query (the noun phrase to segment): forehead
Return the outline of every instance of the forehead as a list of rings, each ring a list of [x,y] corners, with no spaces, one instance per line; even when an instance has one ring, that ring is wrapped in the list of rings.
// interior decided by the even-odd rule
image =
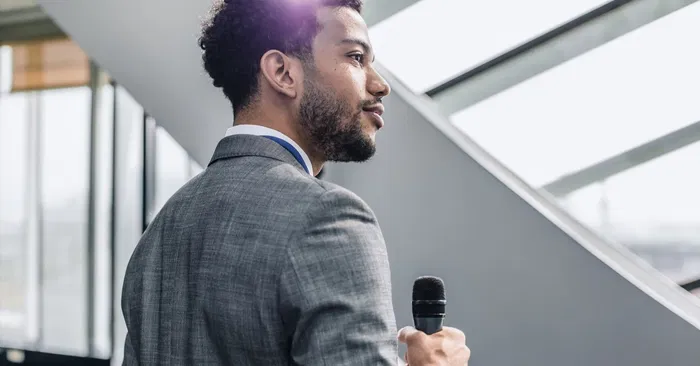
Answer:
[[[321,7],[317,13],[317,19],[321,28],[317,36],[317,41],[322,44],[329,43],[337,43],[345,39],[357,39],[362,40],[369,44],[369,39],[367,26],[364,20],[359,13],[352,9],[347,7]]]

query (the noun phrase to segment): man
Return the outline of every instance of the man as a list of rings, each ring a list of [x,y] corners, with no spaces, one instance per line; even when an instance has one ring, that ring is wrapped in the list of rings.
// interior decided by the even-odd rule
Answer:
[[[383,237],[372,211],[361,199],[347,190],[314,178],[326,161],[365,161],[375,153],[375,133],[382,127],[383,99],[391,90],[372,65],[374,57],[366,26],[360,15],[362,0],[228,0],[218,5],[200,40],[205,68],[233,105],[235,123],[218,145],[207,169],[176,193],[150,225],[129,262],[124,285],[122,306],[128,329],[124,356],[126,365],[388,365],[397,363],[397,334],[392,304],[389,265]],[[430,336],[411,328],[403,329],[398,339],[407,344],[407,358],[411,365],[466,365],[469,355],[463,333],[451,327]]]

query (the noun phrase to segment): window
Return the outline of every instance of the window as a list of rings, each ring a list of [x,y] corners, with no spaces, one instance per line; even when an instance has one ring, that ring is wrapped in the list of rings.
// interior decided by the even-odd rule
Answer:
[[[192,159],[190,159],[190,166],[189,177],[192,178],[199,174],[203,171],[203,167],[197,163],[197,162]]]
[[[688,6],[453,115],[452,120],[461,130],[529,184],[539,188],[566,174],[576,172],[672,132],[700,121],[700,106],[694,91],[700,82],[700,55],[689,45],[697,43],[694,35],[700,31],[700,2]],[[695,143],[619,173],[568,194],[559,201],[575,217],[607,238],[625,246],[677,283],[700,278],[700,217],[696,214],[700,203],[700,172],[700,143]]]
[[[87,319],[88,309],[88,251],[90,151],[90,103],[92,95],[90,88],[84,85],[86,69],[62,62],[51,41],[15,44],[0,47],[0,339],[3,345],[76,355],[88,355]],[[66,40],[60,40],[61,48],[68,47],[84,58],[78,47]],[[72,82],[68,74],[81,76],[79,82]],[[52,90],[41,90],[50,86]]]
[[[700,205],[700,162],[700,143],[696,143],[611,177],[605,181],[573,192],[563,199],[563,203],[568,210],[581,221],[610,238],[625,245],[671,279],[681,283],[700,278],[700,216],[698,212]]]
[[[148,223],[152,220],[172,196],[175,193],[186,183],[196,175],[202,172],[203,168],[189,156],[188,152],[161,126],[155,126],[155,140],[153,144],[155,147],[155,153],[150,156],[155,159],[155,164],[149,166],[152,171],[154,184],[153,191],[154,197],[152,207],[149,211]]]
[[[88,259],[87,254],[88,211],[90,160],[90,108],[91,90],[86,87],[37,91],[40,137],[40,215],[42,286],[42,342],[47,349],[82,355],[88,355],[88,343],[86,331]]]
[[[188,154],[171,136],[166,130],[159,126],[156,128],[156,148],[155,183],[155,213],[159,212],[168,199],[191,178],[191,161]]]
[[[115,345],[115,357],[120,361],[123,354],[124,340],[126,336],[126,327],[121,310],[121,292],[126,268],[133,251],[141,237],[143,225],[143,191],[142,187],[143,171],[143,155],[144,113],[143,109],[123,87],[117,87],[116,94],[116,118],[115,175],[119,178],[115,180],[115,225],[114,238],[116,251],[113,255],[115,280],[114,293]]]
[[[700,31],[700,4],[693,4],[492,97],[452,116],[452,121],[469,136],[531,185],[542,186],[566,174],[571,173],[700,120],[700,105],[694,92],[700,81],[700,53],[688,45],[697,43],[694,35]]]
[[[88,60],[76,45],[67,40],[0,46],[0,346],[62,354],[120,360],[125,334],[120,297],[125,268],[142,234],[145,196],[146,171],[155,176],[157,200],[161,206],[179,188],[202,169],[164,129],[158,127],[154,154],[147,155],[144,110],[123,87],[114,87],[103,72],[91,72],[86,68]],[[91,76],[97,77],[91,85],[85,85]],[[91,104],[96,108],[92,122]],[[116,350],[111,350],[113,334]],[[66,48],[72,52],[66,59]],[[112,335],[112,315],[115,329]]]
[[[508,0],[477,1],[472,0],[423,0],[371,28],[370,34],[373,45],[377,52],[377,59],[414,92],[421,93],[520,45],[608,2],[604,0],[579,0],[575,1],[535,0],[530,1]]]
[[[31,277],[28,271],[31,267],[30,247],[26,244],[28,240],[29,219],[30,169],[30,127],[27,113],[28,99],[25,93],[2,95],[0,99],[0,178],[0,240],[0,341],[8,342],[13,341],[18,342],[31,341],[30,336],[25,332],[31,323],[29,318],[34,315],[30,310],[31,302],[29,285]]]

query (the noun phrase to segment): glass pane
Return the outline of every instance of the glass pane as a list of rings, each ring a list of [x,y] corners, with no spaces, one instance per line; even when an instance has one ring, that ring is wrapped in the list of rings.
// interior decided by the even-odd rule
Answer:
[[[155,180],[156,184],[155,189],[155,213],[159,212],[171,196],[190,179],[190,159],[188,154],[162,127],[158,126],[156,130],[156,171]]]
[[[134,249],[138,242],[142,233],[143,223],[143,164],[144,110],[123,87],[117,87],[116,124],[117,122],[115,151],[116,157],[115,173],[117,178],[115,182],[115,239],[114,267],[115,277],[114,291],[115,295],[113,306],[115,326],[114,341],[115,346],[113,364],[121,364],[124,342],[126,335],[126,328],[121,310],[121,293],[126,267]]]
[[[0,93],[9,93],[11,89],[12,85],[12,75],[13,71],[12,54],[12,47],[5,45],[0,47]]]
[[[700,278],[700,189],[700,143],[696,143],[614,176],[601,183],[574,192],[562,200],[565,207],[578,219],[608,237],[625,245],[671,279],[681,283]]]
[[[28,141],[29,137],[28,104],[27,94],[1,95],[0,100],[0,347],[10,341],[23,343],[27,340],[25,335],[29,306],[27,294],[29,279],[27,273],[29,254],[27,249],[28,209],[28,182],[29,164]]]
[[[43,91],[39,93],[39,107],[41,190],[41,210],[42,290],[42,339],[44,348],[53,352],[86,355],[88,351],[87,332],[87,249],[90,137],[90,106],[91,90],[87,87]]]
[[[700,107],[695,90],[700,82],[700,53],[688,45],[697,44],[696,34],[700,31],[700,3],[695,3],[492,97],[452,116],[453,122],[475,141],[531,185],[542,186],[566,174],[571,173],[700,120]]]
[[[190,159],[190,179],[194,177],[203,171],[203,170],[202,166],[192,159]]]
[[[608,0],[581,0],[571,1],[549,0],[494,0],[488,1],[466,0],[423,0],[371,28],[370,36],[377,53],[377,59],[414,92],[421,93],[551,30],[608,2]]]

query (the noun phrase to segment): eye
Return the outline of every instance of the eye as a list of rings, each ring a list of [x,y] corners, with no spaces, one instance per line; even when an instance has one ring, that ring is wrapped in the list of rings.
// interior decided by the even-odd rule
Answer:
[[[348,56],[353,59],[358,62],[358,63],[363,64],[364,59],[364,55],[363,54],[355,53],[357,54],[352,54]]]

